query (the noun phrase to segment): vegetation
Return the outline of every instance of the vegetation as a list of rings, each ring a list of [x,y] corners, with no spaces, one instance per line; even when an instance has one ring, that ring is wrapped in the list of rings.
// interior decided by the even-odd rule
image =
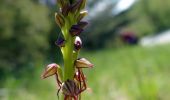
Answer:
[[[170,1],[168,0],[163,1],[163,2],[160,0],[136,0],[135,4],[129,9],[123,12],[122,12],[116,16],[112,16],[114,15],[112,13],[116,2],[112,4],[110,2],[106,9],[102,11],[94,17],[90,19],[90,23],[91,25],[87,28],[87,32],[83,33],[86,35],[86,33],[90,33],[89,35],[85,36],[84,40],[85,42],[85,46],[86,44],[88,45],[87,49],[88,49],[90,45],[91,48],[90,49],[94,48],[93,49],[106,47],[110,46],[115,47],[116,43],[113,44],[113,40],[114,42],[117,38],[115,37],[119,37],[119,34],[123,32],[130,32],[128,31],[135,33],[138,37],[142,37],[148,35],[152,35],[157,34],[163,31],[168,29],[170,26],[170,21],[169,16],[170,16],[168,12],[170,9]],[[107,42],[112,42],[112,44],[111,45]],[[95,4],[93,1],[92,4]],[[95,2],[100,2],[98,1],[97,1]]]
[[[130,31],[134,33],[139,37],[156,34],[168,29],[170,26],[170,0],[137,0],[135,4],[129,9],[115,16],[112,15],[112,10],[117,2],[116,1],[112,4],[108,5],[106,9],[89,19],[90,24],[86,31],[79,36],[83,38],[83,45],[86,49],[82,55],[94,63],[95,67],[91,72],[86,71],[89,87],[93,89],[91,93],[87,92],[83,94],[82,98],[93,100],[97,99],[102,100],[108,99],[110,100],[124,98],[139,100],[153,100],[158,99],[169,100],[170,87],[168,83],[170,82],[169,77],[169,49],[168,45],[155,47],[145,48],[138,46],[129,47],[123,44],[120,45],[119,39],[119,34],[122,32],[126,32]],[[60,62],[60,66],[62,63],[61,58],[62,56],[58,47],[54,44],[60,32],[59,27],[55,23],[54,14],[58,8],[55,3],[52,4],[49,2],[54,0],[0,0],[0,78],[0,93],[2,88],[7,89],[9,100],[44,100],[55,99],[57,98],[56,85],[53,79],[42,81],[39,76],[40,76],[45,64],[53,62]],[[100,0],[88,0],[88,10],[91,11]],[[48,1],[46,4],[39,1]],[[95,48],[95,52],[91,50]],[[108,49],[110,47],[114,49]]]
[[[38,66],[37,64],[41,62],[42,63],[49,45],[48,42],[48,33],[50,26],[50,24],[48,18],[48,10],[45,6],[35,3],[30,0],[18,0],[14,1],[8,0],[1,0],[0,3],[0,17],[1,21],[0,26],[0,62],[1,60],[0,67],[0,74],[1,72],[0,80],[5,78],[6,74],[11,74],[17,77],[19,77],[25,72],[24,70],[32,72],[34,69],[33,65],[34,66]],[[33,10],[37,10],[35,11],[33,13]],[[2,84],[1,81],[0,84]]]
[[[158,46],[153,48],[131,47],[124,47],[120,49],[114,50],[112,49],[95,52],[86,52],[81,55],[88,57],[92,61],[93,61],[96,67],[92,71],[85,70],[88,78],[88,85],[92,90],[88,89],[83,95],[83,100],[106,100],[104,99],[111,100],[119,100],[123,98],[129,100],[155,100],[159,99],[164,100],[169,100],[170,96],[169,95],[170,86],[169,85],[170,80],[169,77],[169,61],[170,57],[168,53],[170,49],[167,45],[163,46]],[[23,98],[26,100],[42,100],[57,99],[57,96],[54,82],[53,78],[43,81],[40,80],[38,75],[42,72],[37,72],[36,78],[31,78],[31,82],[25,86],[24,86],[22,82],[25,79],[19,80],[15,80],[11,77],[6,83],[6,87],[10,89],[9,96],[10,100],[22,100]],[[25,76],[26,79],[30,76]]]

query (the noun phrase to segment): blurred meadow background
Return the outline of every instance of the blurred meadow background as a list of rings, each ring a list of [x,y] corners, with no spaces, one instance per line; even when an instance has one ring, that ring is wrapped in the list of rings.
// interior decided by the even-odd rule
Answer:
[[[82,56],[89,59],[96,66],[92,69],[86,69],[85,72],[87,76],[88,87],[91,88],[82,94],[83,100],[170,100],[170,45],[170,0],[88,0],[87,9],[89,12],[88,16],[83,20],[89,20],[89,25],[80,37],[83,39],[83,49],[80,54],[80,58]],[[57,94],[56,83],[54,77],[43,80],[40,77],[46,65],[53,62],[62,64],[62,56],[58,47],[54,43],[57,39],[60,31],[55,22],[54,13],[59,10],[56,5],[56,0],[0,0],[0,100],[57,100]]]

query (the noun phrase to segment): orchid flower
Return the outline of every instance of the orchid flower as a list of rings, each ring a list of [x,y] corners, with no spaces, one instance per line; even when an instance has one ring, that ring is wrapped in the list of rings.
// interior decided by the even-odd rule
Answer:
[[[42,74],[42,78],[44,79],[50,76],[56,76],[56,80],[57,84],[59,87],[57,94],[61,91],[63,99],[66,100],[81,100],[81,93],[87,89],[87,86],[86,77],[83,72],[83,68],[91,68],[94,66],[91,62],[84,58],[78,58],[80,50],[82,47],[82,42],[80,36],[80,35],[84,30],[84,29],[88,24],[88,22],[82,20],[87,15],[87,11],[85,10],[84,9],[86,4],[86,0],[57,0],[57,4],[60,9],[56,14],[55,12],[55,20],[57,24],[60,28],[61,29],[62,37],[59,37],[57,41],[54,43],[59,47],[60,47],[63,57],[64,62],[64,66],[59,66],[58,64],[54,63],[48,65],[45,69],[44,73]]]

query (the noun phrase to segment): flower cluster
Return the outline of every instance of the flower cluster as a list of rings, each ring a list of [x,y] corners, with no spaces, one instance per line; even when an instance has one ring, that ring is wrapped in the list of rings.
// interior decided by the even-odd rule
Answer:
[[[92,68],[93,64],[86,59],[84,58],[78,58],[78,56],[79,52],[82,47],[82,42],[80,37],[79,36],[83,31],[85,27],[88,23],[86,21],[82,21],[83,18],[87,15],[87,11],[84,10],[86,4],[86,0],[57,0],[57,3],[60,9],[58,13],[55,13],[55,20],[56,22],[60,28],[62,33],[62,37],[59,37],[55,44],[60,47],[63,57],[64,62],[64,66],[62,67],[55,63],[49,64],[46,68],[42,76],[43,79],[53,75],[56,77],[56,80],[59,88],[57,93],[58,95],[61,89],[63,96],[64,94],[64,100],[72,100],[72,99],[76,100],[80,100],[81,98],[80,94],[87,88],[86,82],[86,78],[84,74],[82,69],[85,68]]]

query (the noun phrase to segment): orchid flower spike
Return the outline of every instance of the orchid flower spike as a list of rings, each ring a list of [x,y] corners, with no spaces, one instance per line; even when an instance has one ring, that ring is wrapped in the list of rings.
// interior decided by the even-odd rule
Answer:
[[[87,87],[86,82],[86,78],[83,72],[82,68],[91,68],[94,66],[91,62],[84,58],[77,59],[79,55],[80,51],[82,47],[82,42],[79,36],[80,36],[84,29],[88,24],[88,22],[82,20],[88,13],[88,12],[84,10],[86,5],[86,0],[57,0],[57,3],[59,7],[59,11],[55,13],[55,20],[60,29],[63,37],[59,37],[55,44],[60,47],[63,57],[64,63],[61,69],[58,64],[55,63],[49,64],[46,68],[41,77],[43,78],[43,79],[53,75],[56,76],[56,80],[59,87],[57,94],[59,98],[59,93],[61,89],[62,91],[63,99],[66,100],[81,100],[81,93],[86,90]]]

